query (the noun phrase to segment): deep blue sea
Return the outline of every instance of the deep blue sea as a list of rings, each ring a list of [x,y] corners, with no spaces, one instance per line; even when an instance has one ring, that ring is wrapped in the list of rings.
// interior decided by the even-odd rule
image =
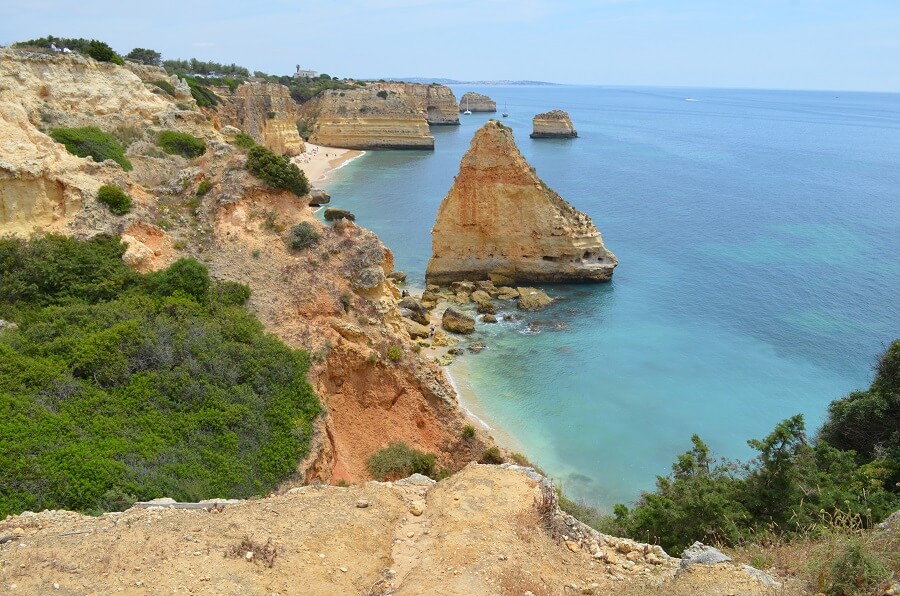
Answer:
[[[519,148],[547,184],[592,218],[620,263],[610,284],[544,287],[561,300],[546,310],[512,323],[480,326],[476,334],[490,346],[482,354],[461,356],[449,369],[467,406],[552,477],[574,498],[604,507],[634,500],[690,446],[690,436],[697,432],[719,455],[740,459],[754,455],[745,440],[765,436],[780,419],[802,412],[812,433],[822,422],[829,402],[869,383],[875,358],[900,332],[900,95],[870,93],[547,86],[543,87],[453,87],[457,97],[469,89],[488,94],[511,113],[504,122],[513,128]],[[435,152],[370,152],[332,174],[325,186],[332,194],[332,205],[353,210],[360,224],[375,231],[395,253],[397,268],[409,272],[412,285],[423,286],[434,217],[476,129],[496,113],[464,116],[460,127],[434,127]],[[580,137],[573,140],[530,140],[531,116],[553,108],[568,110]]]

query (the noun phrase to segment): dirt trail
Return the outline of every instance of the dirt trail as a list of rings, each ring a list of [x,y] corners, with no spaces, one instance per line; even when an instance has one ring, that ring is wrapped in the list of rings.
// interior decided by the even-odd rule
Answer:
[[[226,506],[223,510],[135,509],[94,518],[69,512],[47,512],[10,517],[0,527],[0,591],[11,594],[413,594],[638,594],[802,594],[793,587],[769,591],[757,580],[729,564],[700,569],[695,567],[674,579],[678,559],[626,568],[605,562],[550,531],[535,505],[541,485],[518,468],[472,465],[440,483],[416,476],[393,483],[370,482],[356,487],[310,486],[294,489],[288,494]],[[255,554],[248,560],[246,538],[256,545]],[[265,552],[267,546],[276,553],[270,567]]]

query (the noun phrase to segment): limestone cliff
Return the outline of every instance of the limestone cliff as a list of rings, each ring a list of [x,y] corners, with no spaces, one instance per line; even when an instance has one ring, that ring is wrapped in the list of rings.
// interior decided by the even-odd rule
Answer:
[[[451,189],[440,205],[432,234],[433,252],[427,268],[426,279],[429,283],[443,284],[458,280],[488,279],[505,282],[560,282],[609,280],[617,263],[616,257],[605,248],[600,234],[589,217],[578,211],[543,183],[518,150],[511,129],[492,119],[477,131],[468,150],[462,159],[459,172]]]
[[[570,118],[567,112],[560,110],[552,110],[552,111],[535,115],[533,119],[533,131],[530,136],[533,138],[573,138],[577,137],[577,132],[574,128]]]
[[[278,154],[293,156],[304,152],[305,147],[297,129],[298,112],[297,105],[284,85],[262,82],[250,82],[239,85],[229,100],[217,108],[222,124],[228,124],[238,127],[253,138],[257,143],[262,144]]]
[[[474,92],[467,92],[460,98],[459,107],[460,113],[466,109],[472,112],[496,112],[496,102],[488,96]]]
[[[459,108],[452,90],[445,86],[437,84],[402,83],[373,83],[368,86],[379,91],[384,90],[391,94],[395,94],[409,98],[413,104],[425,117],[429,125],[459,125]]]
[[[434,140],[423,112],[411,96],[373,87],[342,91],[331,90],[326,91],[301,106],[301,117],[310,124],[311,133],[309,139],[313,144],[352,149],[434,149]]]

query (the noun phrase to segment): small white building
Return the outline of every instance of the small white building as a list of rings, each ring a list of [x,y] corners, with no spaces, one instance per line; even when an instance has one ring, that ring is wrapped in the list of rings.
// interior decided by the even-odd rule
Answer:
[[[309,79],[316,78],[319,74],[313,70],[307,70],[301,69],[299,65],[296,66],[296,71],[293,76],[296,78],[305,78]]]

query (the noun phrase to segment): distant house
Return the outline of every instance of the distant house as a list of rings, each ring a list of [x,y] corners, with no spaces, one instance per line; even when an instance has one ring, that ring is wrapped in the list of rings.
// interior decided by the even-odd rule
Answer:
[[[313,70],[307,70],[301,69],[299,65],[296,66],[296,71],[293,76],[296,78],[304,78],[309,79],[316,78],[319,74]]]

